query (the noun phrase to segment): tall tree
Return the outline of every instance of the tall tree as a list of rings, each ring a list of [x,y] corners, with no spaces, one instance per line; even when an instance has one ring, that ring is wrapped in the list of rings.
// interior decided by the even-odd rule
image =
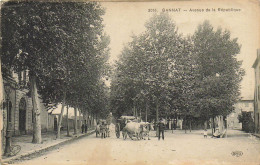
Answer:
[[[107,48],[108,42],[107,38],[103,32],[102,17],[104,11],[100,4],[93,2],[82,3],[74,2],[55,3],[41,2],[7,2],[2,12],[3,18],[3,41],[4,63],[8,66],[14,68],[15,71],[30,70],[31,94],[34,104],[35,122],[34,132],[33,141],[39,143],[40,139],[36,139],[40,137],[40,112],[37,107],[37,98],[36,91],[38,87],[43,102],[49,105],[54,105],[59,103],[63,103],[62,110],[63,113],[65,104],[76,108],[82,93],[80,86],[85,87],[85,91],[91,88],[91,85],[98,81],[102,74],[103,70],[108,54]],[[62,117],[62,113],[60,114],[59,128],[60,128]],[[83,82],[85,81],[92,82],[89,84]],[[60,132],[58,128],[58,138]],[[78,88],[71,88],[73,86]]]
[[[39,29],[40,23],[40,19],[36,16],[37,10],[34,9],[38,7],[35,4],[30,6],[26,3],[12,2],[8,2],[3,4],[2,15],[2,29],[3,47],[3,57],[2,55],[3,62],[8,68],[12,68],[18,72],[24,70],[29,70],[29,75],[30,83],[34,118],[33,121],[33,143],[41,143],[41,132],[40,111],[38,103],[37,88],[36,80],[39,68],[42,64],[40,61],[41,57],[39,51],[39,47],[40,45],[38,35],[42,33]],[[31,19],[27,18],[31,14]]]
[[[211,117],[213,118],[219,115],[226,116],[234,109],[234,105],[239,98],[240,90],[240,83],[244,74],[244,71],[241,67],[242,61],[237,60],[236,56],[240,51],[240,46],[237,42],[237,38],[232,39],[229,30],[223,30],[219,27],[216,31],[211,24],[207,20],[203,24],[199,25],[192,38],[193,42],[194,49],[194,56],[196,63],[196,71],[197,87],[195,93],[197,100],[197,110],[201,117],[207,120]]]
[[[146,31],[138,36],[133,36],[133,39],[123,51],[119,60],[116,65],[115,75],[111,87],[111,103],[114,109],[119,111],[115,112],[119,115],[123,113],[122,110],[129,110],[139,105],[139,109],[145,109],[147,103],[151,109],[151,114],[154,119],[158,121],[159,115],[165,116],[170,109],[171,98],[169,97],[171,93],[170,92],[173,79],[173,74],[177,64],[176,59],[177,58],[183,55],[183,38],[177,33],[177,29],[175,25],[168,15],[164,13],[154,16],[145,24]],[[139,104],[136,104],[137,100]]]

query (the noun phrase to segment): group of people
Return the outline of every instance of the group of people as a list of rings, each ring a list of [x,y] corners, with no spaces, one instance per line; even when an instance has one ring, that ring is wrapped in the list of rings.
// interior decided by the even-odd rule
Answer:
[[[100,128],[101,138],[104,138],[109,137],[109,133],[108,130],[109,132],[108,128],[109,129],[106,123],[104,122],[102,122],[102,125],[101,123]]]
[[[150,140],[149,133],[155,126],[155,130],[159,131],[157,132],[158,140],[163,139],[164,141],[164,132],[166,128],[165,122],[164,122],[162,118],[160,118],[159,122],[153,123],[153,124],[145,122],[138,122],[130,120],[122,119],[123,120],[118,120],[115,126],[115,130],[116,136],[118,139],[120,136],[120,131],[122,131],[123,139],[126,139],[127,135],[132,139],[133,136],[135,136],[140,139],[144,139],[145,140],[147,136],[149,141]],[[128,125],[126,124],[131,124],[132,121],[133,123],[132,125]],[[136,125],[134,124],[135,122],[136,124]],[[125,127],[128,126],[127,128]],[[138,125],[139,124],[141,125]]]
[[[110,133],[109,126],[105,121],[102,121],[98,122],[98,123],[96,127],[96,136],[97,138],[100,134],[102,139],[111,136],[109,135]]]
[[[83,135],[83,133],[87,133],[88,129],[88,128],[87,124],[85,124],[83,123],[81,127],[82,133]]]
[[[166,128],[166,126],[163,120],[162,119],[161,117],[159,121],[160,122],[155,123],[154,126],[157,127],[158,132],[157,136],[158,134],[158,140],[162,139],[163,141],[165,137],[164,135],[164,132]],[[118,123],[115,125],[115,129],[117,138],[121,137],[120,136],[120,132],[121,128],[120,128],[121,126],[120,125],[122,124]],[[216,138],[220,138],[222,134],[220,132],[218,128],[217,128],[215,132],[213,133],[212,137]],[[205,129],[203,134],[205,139],[206,137],[207,139],[208,134],[207,129]],[[150,132],[150,128],[145,128],[148,129]],[[104,131],[105,129],[105,125],[103,129]],[[148,137],[149,141],[150,140],[149,138],[149,134]],[[102,127],[103,123],[102,125],[99,127]],[[103,132],[102,130],[101,133]],[[105,137],[105,132],[104,135]],[[102,133],[101,136],[102,138]]]
[[[164,132],[166,128],[166,125],[163,119],[161,117],[159,121],[159,122],[154,122],[155,130],[159,131],[157,133],[158,140],[162,139],[163,141],[165,137],[164,134]],[[122,129],[123,133],[123,137],[127,131],[125,131],[123,130],[125,126],[130,120],[123,120],[123,122],[118,121],[115,126],[115,130],[117,138],[121,137],[120,136],[120,132]],[[217,128],[215,132],[213,133],[212,137],[217,138],[218,138],[222,137],[225,133],[225,131],[221,133],[218,128]],[[150,140],[149,136],[149,132],[151,129],[151,127],[149,123],[148,125],[149,127],[146,126],[145,131],[141,132],[144,133],[141,135],[145,136],[148,132],[148,140]],[[102,128],[105,130],[106,128],[103,124],[99,127],[102,127],[101,129],[101,133],[101,137],[105,136],[105,131],[104,131],[102,131]],[[205,139],[208,135],[207,129],[205,129],[203,134]],[[102,133],[103,132],[104,132],[104,136]]]
[[[220,138],[221,136],[221,134],[218,128],[217,128],[214,133],[213,132],[212,138]],[[207,138],[208,134],[207,129],[205,129],[203,135],[204,133],[204,138]]]

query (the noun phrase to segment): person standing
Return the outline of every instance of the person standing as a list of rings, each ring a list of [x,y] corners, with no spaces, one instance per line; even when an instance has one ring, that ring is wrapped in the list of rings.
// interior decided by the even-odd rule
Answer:
[[[151,124],[147,124],[147,132],[148,140],[151,140],[149,136],[149,132],[151,131]]]
[[[101,138],[103,138],[101,139],[106,138],[105,132],[106,130],[105,131],[106,127],[104,122],[102,122],[102,124],[100,126]]]
[[[84,129],[85,127],[84,122],[81,127],[82,133],[83,134],[84,133]]]
[[[204,138],[207,138],[207,129],[205,129],[204,132]]]
[[[160,135],[162,135],[162,139],[164,140],[164,135],[165,125],[162,120],[161,118],[158,125],[159,129],[158,141],[159,139],[160,141]]]
[[[85,133],[87,133],[88,129],[88,125],[86,123],[85,125]]]
[[[117,122],[115,127],[116,137],[119,138],[120,136],[120,124],[121,123]]]

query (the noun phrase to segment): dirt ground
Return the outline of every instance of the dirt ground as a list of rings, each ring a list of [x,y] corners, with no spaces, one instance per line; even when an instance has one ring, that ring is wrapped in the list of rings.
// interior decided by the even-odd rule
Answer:
[[[111,137],[104,139],[96,138],[94,134],[68,145],[62,147],[37,158],[21,162],[19,163],[26,164],[87,164],[104,165],[131,164],[135,165],[150,164],[156,165],[177,164],[255,164],[260,165],[260,140],[252,135],[236,130],[228,130],[228,138],[223,138],[217,139],[209,137],[204,139],[202,130],[198,130],[190,132],[188,130],[186,134],[182,130],[165,131],[165,140],[158,140],[155,136],[155,132],[151,132],[151,140],[130,140],[129,138],[123,141],[122,136],[118,139],[115,137],[115,133],[111,132]]]

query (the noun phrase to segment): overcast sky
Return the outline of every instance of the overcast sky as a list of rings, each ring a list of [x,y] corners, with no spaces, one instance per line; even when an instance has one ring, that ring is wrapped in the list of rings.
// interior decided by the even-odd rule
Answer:
[[[257,20],[256,9],[256,5],[252,1],[248,2],[242,1],[233,2],[224,1],[220,3],[213,2],[191,1],[182,2],[178,1],[179,2],[101,2],[102,6],[106,8],[106,14],[104,15],[105,31],[110,37],[111,41],[110,45],[111,53],[110,62],[113,63],[118,57],[124,45],[131,40],[131,35],[133,34],[137,35],[144,31],[144,24],[153,14],[153,12],[148,12],[149,9],[156,9],[158,13],[165,9],[175,9],[179,12],[168,12],[179,29],[179,32],[185,35],[192,34],[196,30],[197,26],[205,20],[209,20],[212,25],[216,28],[220,26],[224,29],[231,30],[231,38],[238,38],[238,43],[242,45],[240,54],[236,57],[244,62],[242,66],[246,72],[244,79],[241,84],[242,88],[242,97],[245,99],[253,99],[254,89],[254,71],[252,66],[256,57],[256,52],[259,45],[259,34],[257,30],[259,26],[259,17]],[[222,11],[218,11],[218,9],[228,9],[230,8],[237,9],[241,11],[232,11],[226,12]],[[204,9],[204,12],[190,12],[189,9]],[[209,13],[205,11],[207,8],[211,10]],[[212,11],[213,7],[216,11]]]

